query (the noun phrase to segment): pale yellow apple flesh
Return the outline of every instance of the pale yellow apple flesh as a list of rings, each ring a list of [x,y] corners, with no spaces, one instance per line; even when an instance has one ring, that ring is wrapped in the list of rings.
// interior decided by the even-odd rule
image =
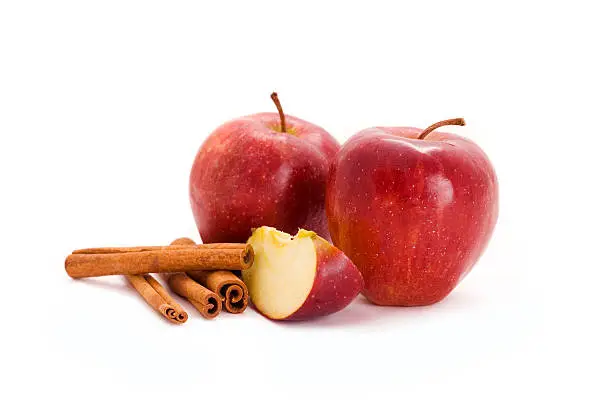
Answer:
[[[317,266],[317,258],[316,249],[312,238],[313,232],[301,230],[293,237],[288,234],[270,227],[259,227],[247,241],[253,247],[255,254],[255,260],[250,268],[242,272],[243,279],[249,290],[249,294],[253,303],[261,313],[272,319],[285,319],[301,307],[308,297],[314,282]]]

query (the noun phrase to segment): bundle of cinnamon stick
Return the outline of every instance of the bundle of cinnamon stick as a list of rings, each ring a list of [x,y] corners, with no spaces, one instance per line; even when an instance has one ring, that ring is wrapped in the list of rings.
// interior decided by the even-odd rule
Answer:
[[[254,253],[251,245],[234,243],[198,244],[188,238],[175,239],[169,246],[113,247],[76,250],[66,258],[65,265],[66,272],[73,278],[81,278],[114,275],[123,275],[148,304],[171,322],[180,324],[185,322],[189,316],[183,309],[150,273],[161,273],[172,291],[190,302],[202,316],[208,319],[216,317],[223,309],[230,313],[242,313],[248,305],[248,291],[246,286],[231,270],[245,270],[253,263]]]

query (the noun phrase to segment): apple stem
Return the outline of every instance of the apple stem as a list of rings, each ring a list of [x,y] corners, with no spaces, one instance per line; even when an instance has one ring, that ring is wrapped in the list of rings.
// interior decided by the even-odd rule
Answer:
[[[422,140],[430,133],[436,129],[443,126],[452,125],[464,126],[466,121],[462,118],[453,118],[455,119],[450,119],[441,121],[433,124],[421,132],[417,138],[420,140]]]
[[[278,111],[280,117],[281,131],[281,132],[286,133],[286,127],[285,116],[280,102],[278,96],[276,92],[271,93],[271,97]]]

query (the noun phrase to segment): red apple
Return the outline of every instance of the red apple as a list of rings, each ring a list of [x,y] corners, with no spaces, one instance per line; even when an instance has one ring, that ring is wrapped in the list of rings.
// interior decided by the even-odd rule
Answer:
[[[364,295],[375,304],[412,306],[432,304],[445,298],[474,265],[484,250],[493,231],[498,215],[498,185],[493,166],[483,151],[473,142],[454,134],[431,131],[440,126],[452,124],[463,125],[463,119],[452,119],[431,126],[425,130],[409,127],[377,127],[364,130],[351,137],[341,149],[332,165],[328,182],[326,206],[330,230],[334,244],[348,255],[361,272],[365,280]]]
[[[363,286],[363,278],[353,263],[341,251],[313,232],[301,229],[294,237],[270,227],[259,227],[247,241],[254,248],[255,258],[251,267],[242,272],[243,279],[248,288],[252,304],[265,316],[274,320],[304,320],[331,314],[345,308],[359,293]]]
[[[330,134],[316,125],[291,116],[285,116],[274,92],[272,97],[280,113],[261,113],[235,119],[220,126],[202,144],[192,167],[190,179],[190,196],[193,213],[203,242],[245,242],[250,235],[252,228],[268,225],[293,233],[302,227],[313,230],[325,238],[329,238],[325,208],[325,189],[329,166],[340,146]]]

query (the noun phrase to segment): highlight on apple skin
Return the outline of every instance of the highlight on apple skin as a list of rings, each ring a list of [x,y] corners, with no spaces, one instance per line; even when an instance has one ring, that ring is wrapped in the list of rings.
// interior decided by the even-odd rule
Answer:
[[[248,240],[255,252],[255,259],[253,265],[242,273],[242,277],[249,290],[251,302],[261,314],[272,320],[304,320],[328,315],[342,310],[359,294],[363,286],[363,279],[357,268],[344,253],[314,232],[302,229],[294,236],[264,225],[256,229]]]
[[[333,243],[351,259],[363,275],[365,282],[363,293],[370,301],[378,305],[416,306],[433,304],[445,298],[469,272],[485,249],[494,229],[498,214],[498,184],[494,169],[486,154],[473,142],[455,134],[431,131],[443,125],[464,125],[463,119],[451,119],[433,125],[424,130],[410,127],[375,127],[364,130],[351,137],[343,146],[331,167],[326,196],[326,207]]]

